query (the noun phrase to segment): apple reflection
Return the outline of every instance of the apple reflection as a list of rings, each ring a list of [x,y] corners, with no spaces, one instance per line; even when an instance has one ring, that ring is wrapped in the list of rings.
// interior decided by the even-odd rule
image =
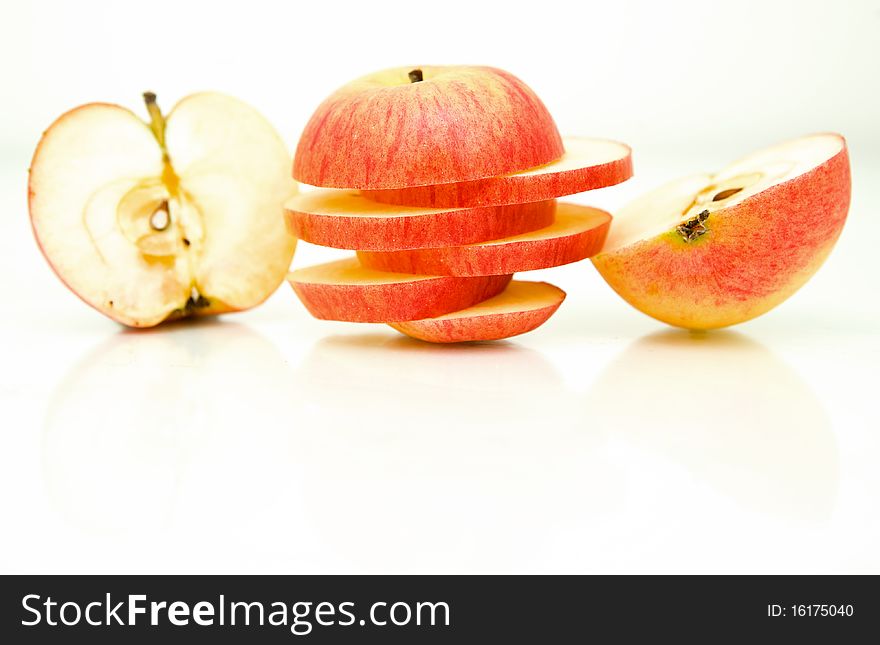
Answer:
[[[297,385],[310,403],[306,411],[309,440],[300,456],[299,466],[305,473],[311,512],[317,518],[324,539],[368,570],[460,570],[470,566],[490,571],[511,566],[540,551],[547,535],[576,515],[602,513],[616,504],[621,486],[610,485],[617,478],[600,455],[601,435],[580,421],[577,398],[543,355],[511,342],[440,346],[379,333],[352,336],[332,336],[319,341],[296,371]]]
[[[503,570],[522,560],[524,548],[538,551],[553,531],[573,515],[604,513],[616,504],[621,488],[598,449],[604,438],[579,419],[580,400],[541,354],[511,342],[439,347],[406,338],[391,331],[323,338],[290,364],[271,341],[244,325],[208,321],[113,336],[86,356],[57,388],[47,413],[43,448],[46,488],[66,521],[98,536],[153,542],[152,549],[184,558],[188,567],[208,566],[219,550],[233,548],[244,555],[234,561],[248,570],[326,570],[335,566],[358,570]]]
[[[69,521],[94,532],[154,532],[172,524],[196,523],[214,511],[225,517],[230,507],[247,513],[255,504],[251,497],[256,490],[276,491],[284,470],[281,464],[287,447],[285,435],[258,431],[267,424],[266,413],[278,415],[276,383],[288,372],[284,360],[272,344],[247,326],[208,319],[170,324],[162,329],[118,332],[85,356],[59,385],[50,402],[45,421],[43,457],[48,493]],[[258,460],[265,467],[247,470],[247,485],[241,486],[236,474],[248,460]]]
[[[762,345],[738,333],[726,331],[703,334],[672,330],[656,333],[636,341],[604,370],[588,395],[589,418],[606,433],[680,465],[723,494],[752,509],[796,521],[825,521],[833,510],[838,484],[838,452],[828,419],[812,391],[791,368]]]

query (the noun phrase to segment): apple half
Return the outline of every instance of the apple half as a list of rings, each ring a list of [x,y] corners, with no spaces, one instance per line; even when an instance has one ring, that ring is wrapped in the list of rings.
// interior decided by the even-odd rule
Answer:
[[[459,246],[386,252],[360,251],[358,256],[363,266],[381,271],[450,276],[475,276],[498,275],[554,267],[589,258],[600,250],[610,227],[611,217],[607,212],[589,207],[559,202],[554,224],[539,230],[515,236],[481,243]]]
[[[502,69],[474,66],[418,66],[393,68],[373,73],[345,84],[318,106],[304,129],[294,157],[293,174],[297,180],[314,186],[359,189],[389,189],[479,179],[528,169],[555,161],[563,155],[563,145],[553,118],[537,95],[524,82]]]
[[[391,327],[411,337],[434,343],[449,343],[497,340],[511,337],[532,331],[548,320],[560,306],[566,295],[561,289],[543,282],[512,281],[502,293],[466,309],[434,318],[405,322],[390,323]]]
[[[315,189],[295,196],[286,203],[287,222],[292,233],[301,240],[328,247],[357,250],[386,251],[466,244],[510,236],[543,228],[553,223],[556,206],[555,200],[482,208],[437,209],[380,204],[365,198],[355,191],[336,189]]]
[[[745,157],[716,174],[699,174],[679,179],[641,197],[617,213],[602,251],[592,261],[609,285],[635,308],[665,323],[691,329],[718,328],[749,320],[780,304],[806,283],[828,256],[842,230],[848,212],[851,190],[850,166],[845,138],[837,134],[817,134],[782,143]]]
[[[148,124],[122,106],[100,103],[87,104],[63,114],[44,134],[34,154],[29,177],[29,205],[33,230],[43,254],[62,281],[85,302],[116,321],[134,327],[149,327],[173,318],[243,310],[261,303],[282,283],[297,243],[285,228],[282,203],[297,190],[289,174],[290,156],[282,140],[260,113],[234,98],[214,93],[195,94],[181,100],[166,117],[161,114],[152,93],[145,96],[151,120]]]
[[[396,322],[429,318],[466,308],[501,292],[510,281],[512,276],[460,277],[417,275],[382,272],[361,267],[356,257],[308,267],[289,273],[288,280],[299,298],[313,316],[320,319],[353,322]]]
[[[362,191],[365,197],[382,203],[435,208],[469,208],[539,201],[611,186],[629,179],[633,174],[631,150],[627,145],[614,141],[599,139],[567,137],[563,140],[565,153],[559,160],[520,172],[476,180],[400,189]]]

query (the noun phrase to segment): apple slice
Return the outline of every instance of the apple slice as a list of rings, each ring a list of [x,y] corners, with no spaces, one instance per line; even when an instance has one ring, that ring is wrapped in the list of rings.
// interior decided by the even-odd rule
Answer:
[[[556,221],[550,226],[530,233],[482,243],[460,246],[388,252],[360,251],[358,256],[363,266],[381,271],[452,276],[478,276],[508,274],[557,266],[585,259],[598,252],[603,243],[612,217],[604,211],[589,207],[560,202],[557,206]]]
[[[29,180],[29,202],[32,226],[40,248],[60,279],[89,305],[121,323],[137,327],[153,326],[167,319],[245,309],[259,304],[279,286],[288,270],[297,240],[285,231],[282,203],[297,190],[289,174],[290,157],[279,135],[254,109],[231,97],[210,93],[196,94],[181,100],[166,118],[161,114],[151,93],[144,95],[152,123],[147,124],[130,111],[115,105],[96,103],[82,106],[63,115],[47,130],[34,153]]]
[[[511,280],[511,275],[465,278],[391,273],[362,268],[356,258],[347,258],[342,260],[300,269],[289,274],[288,279],[295,292],[312,315],[319,319],[355,322],[395,322],[429,318],[466,308],[501,292]]]
[[[497,340],[523,334],[540,326],[552,316],[565,298],[565,292],[555,286],[542,282],[512,281],[502,293],[466,309],[434,318],[405,322],[390,323],[391,327],[411,337],[430,342],[439,343]]]
[[[363,197],[356,192],[336,189],[316,189],[293,197],[286,203],[287,221],[291,232],[301,240],[319,245],[345,249],[386,251],[467,244],[510,236],[543,228],[553,223],[556,206],[555,200],[495,207],[464,209],[430,209],[380,204]]]
[[[363,190],[364,197],[384,203],[436,208],[475,207],[539,201],[577,193],[621,183],[632,176],[631,149],[624,144],[608,140],[584,138],[564,138],[565,154],[557,161],[521,172],[478,180],[392,190]]]
[[[300,138],[293,163],[293,177],[312,186],[357,189],[390,189],[477,179],[525,170],[561,158],[564,146],[552,117],[537,95],[522,81],[506,71],[489,67],[463,66],[397,67],[369,74],[340,87],[315,110]]]
[[[836,134],[817,134],[779,144],[739,160],[715,175],[701,174],[674,181],[634,201],[617,214],[602,252],[592,259],[595,266],[613,289],[638,310],[670,324],[696,330],[730,326],[765,313],[792,295],[814,274],[829,254],[844,225],[850,202],[851,185],[849,159],[844,138]]]

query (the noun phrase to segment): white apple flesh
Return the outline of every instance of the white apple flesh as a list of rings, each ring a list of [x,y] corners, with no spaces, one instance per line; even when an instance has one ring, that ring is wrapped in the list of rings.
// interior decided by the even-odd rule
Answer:
[[[47,130],[36,149],[30,170],[29,199],[32,227],[42,252],[63,282],[89,305],[121,323],[135,327],[149,327],[174,318],[248,309],[265,300],[284,280],[297,242],[285,229],[282,203],[296,192],[296,184],[290,177],[290,155],[276,131],[253,108],[231,97],[213,93],[194,94],[180,101],[166,118],[160,114],[153,95],[145,94],[152,122],[148,124],[121,106],[98,103],[84,105],[63,115]]]

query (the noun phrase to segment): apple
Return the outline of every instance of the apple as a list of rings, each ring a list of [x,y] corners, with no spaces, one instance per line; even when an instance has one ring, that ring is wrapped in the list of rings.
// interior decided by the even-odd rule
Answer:
[[[437,208],[476,207],[539,201],[577,193],[618,184],[632,177],[631,149],[624,144],[609,140],[566,137],[564,141],[565,153],[558,161],[516,173],[477,180],[401,189],[363,191],[364,196],[383,203]]]
[[[555,161],[563,155],[563,143],[550,113],[534,92],[518,78],[498,68],[469,66],[424,66],[394,68],[376,72],[352,81],[335,91],[316,109],[301,135],[294,159],[293,176],[301,182],[315,186],[360,189],[390,189],[478,179],[521,171]]]
[[[380,204],[362,197],[355,191],[336,189],[317,189],[294,196],[286,204],[287,221],[292,234],[304,241],[330,247],[358,250],[386,251],[465,244],[510,236],[539,229],[553,223],[556,206],[555,200],[495,207],[452,209],[431,209]]]
[[[435,343],[447,343],[496,340],[523,334],[537,328],[552,316],[565,298],[565,292],[555,286],[542,282],[512,281],[502,293],[466,309],[434,318],[405,322],[390,323],[391,327],[411,337]]]
[[[600,251],[611,221],[611,215],[598,209],[560,202],[557,206],[556,220],[552,225],[532,232],[506,238],[471,245],[386,252],[360,251],[358,256],[363,266],[381,271],[452,276],[477,276],[507,274],[557,266],[585,259]]]
[[[745,157],[716,174],[697,174],[672,182],[640,198],[618,212],[602,252],[593,258],[594,265],[613,289],[635,308],[665,323],[692,329],[713,329],[746,321],[766,312],[787,299],[811,277],[828,256],[844,225],[850,203],[851,183],[846,140],[837,134],[817,134],[782,143]]]
[[[357,259],[353,257],[300,269],[289,274],[288,279],[297,295],[312,315],[319,319],[355,322],[396,322],[429,318],[466,308],[501,292],[512,279],[510,275],[467,278],[459,277],[416,275],[382,272],[361,267]]]
[[[41,251],[62,281],[85,302],[120,323],[135,327],[149,327],[170,319],[248,309],[265,300],[284,280],[297,242],[285,229],[282,205],[297,189],[289,174],[290,154],[273,128],[251,107],[231,97],[213,93],[194,94],[180,101],[166,117],[162,115],[152,93],[144,94],[151,121],[146,123],[124,107],[103,103],[86,104],[62,115],[44,134],[34,154],[29,177],[29,203],[32,226]]]

